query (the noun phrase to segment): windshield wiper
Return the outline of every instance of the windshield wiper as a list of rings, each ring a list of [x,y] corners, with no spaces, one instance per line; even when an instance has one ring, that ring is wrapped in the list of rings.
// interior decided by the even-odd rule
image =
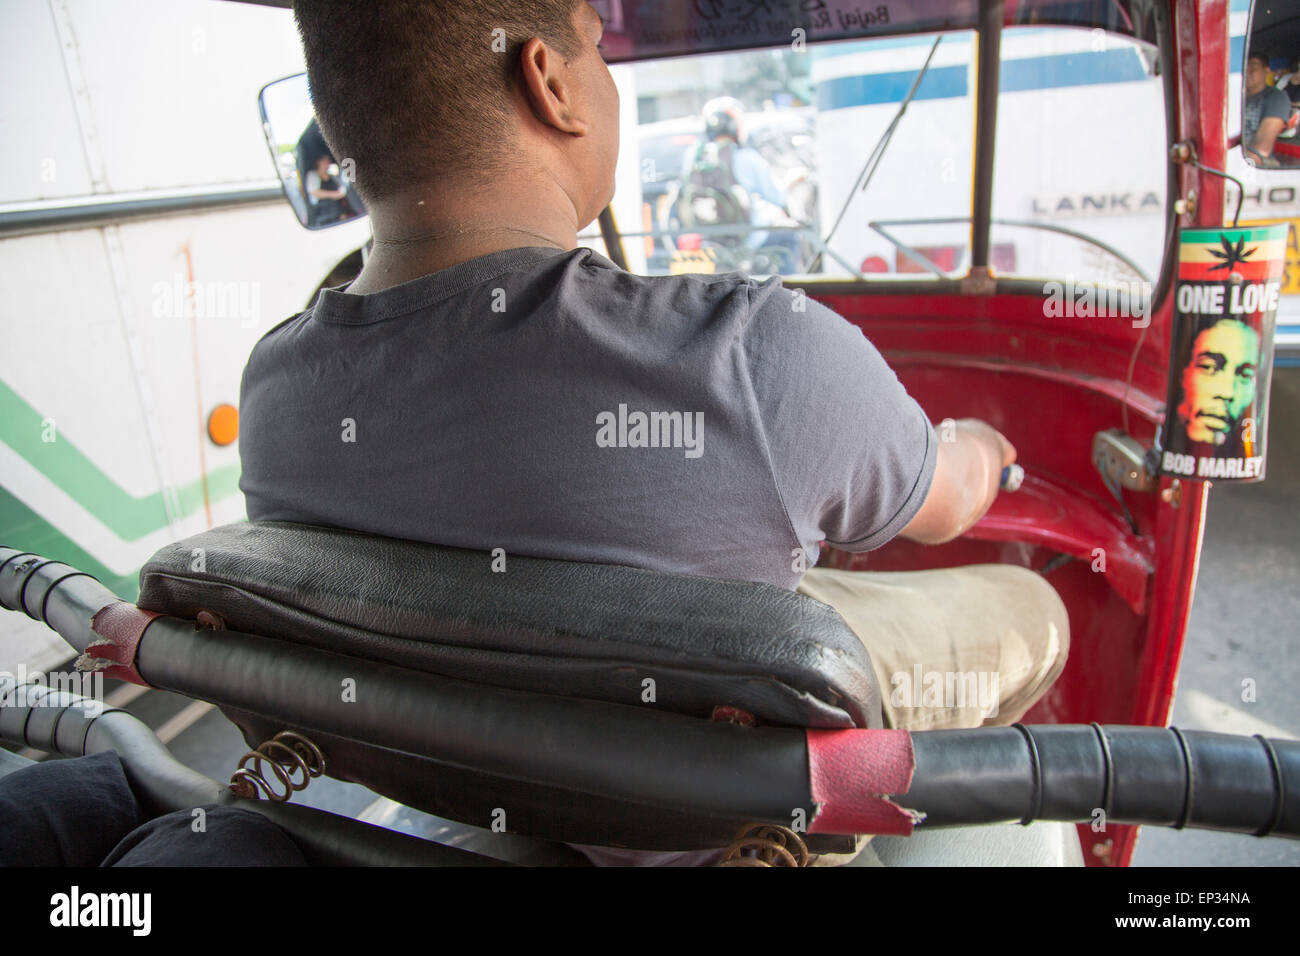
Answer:
[[[849,192],[844,204],[831,229],[822,242],[823,247],[827,247],[843,219],[856,193],[865,192],[897,129],[910,103],[915,96],[924,77],[927,73],[933,57],[942,40],[942,35],[936,37],[922,67],[914,79],[908,92],[902,101],[896,114],[869,156],[853,187]],[[821,254],[820,250],[808,267],[807,272],[813,272],[820,266]]]

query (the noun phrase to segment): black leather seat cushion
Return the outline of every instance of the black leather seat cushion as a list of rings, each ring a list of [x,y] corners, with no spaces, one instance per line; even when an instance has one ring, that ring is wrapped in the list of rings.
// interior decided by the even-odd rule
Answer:
[[[771,585],[645,571],[626,567],[508,556],[506,572],[493,572],[491,554],[288,522],[247,522],[216,528],[164,547],[142,568],[139,607],[192,619],[203,608],[221,617],[230,629],[492,686],[650,707],[707,718],[719,704],[740,709],[767,723],[820,728],[882,726],[879,692],[866,649],[832,607]]]

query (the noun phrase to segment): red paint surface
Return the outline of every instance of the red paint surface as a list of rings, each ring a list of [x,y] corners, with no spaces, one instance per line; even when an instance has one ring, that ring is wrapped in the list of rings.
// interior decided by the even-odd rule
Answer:
[[[91,630],[100,637],[89,644],[77,661],[78,669],[89,669],[89,665],[99,662],[112,662],[112,666],[105,667],[102,672],[106,678],[121,680],[147,687],[151,686],[141,676],[136,668],[136,657],[141,638],[149,624],[160,613],[142,609],[128,602],[118,601],[101,607],[92,618]]]
[[[1003,495],[970,534],[943,546],[924,547],[901,539],[861,556],[830,551],[822,566],[892,571],[995,562],[1040,569],[1062,553],[1071,558],[1047,574],[1070,612],[1072,652],[1061,680],[1026,716],[1026,723],[1119,723],[1162,726],[1168,722],[1197,569],[1207,484],[1183,481],[1177,507],[1153,493],[1124,492],[1139,533],[1134,534],[1090,461],[1095,432],[1122,427],[1126,407],[1129,433],[1149,448],[1163,416],[1172,314],[1171,297],[1157,303],[1145,335],[1128,320],[1054,317],[1044,315],[1045,294],[822,294],[810,283],[809,293],[862,328],[936,423],[945,418],[977,417],[989,421],[1013,442],[1028,476],[1021,492]],[[1176,137],[1193,143],[1202,163],[1221,170],[1226,158],[1227,0],[1175,0],[1173,11]],[[1179,227],[1223,225],[1223,181],[1185,165],[1179,169],[1180,194],[1197,196],[1195,215],[1180,217]],[[1136,827],[1113,826],[1103,835],[1082,824],[1078,829],[1088,864],[1128,865],[1135,845]],[[1106,549],[1107,571],[1093,571],[1092,549]],[[1131,387],[1126,382],[1130,359],[1137,353]]]
[[[808,730],[807,735],[811,792],[817,811],[808,828],[810,833],[911,835],[913,828],[912,816],[885,796],[906,794],[910,786],[915,763],[910,734],[903,730]]]

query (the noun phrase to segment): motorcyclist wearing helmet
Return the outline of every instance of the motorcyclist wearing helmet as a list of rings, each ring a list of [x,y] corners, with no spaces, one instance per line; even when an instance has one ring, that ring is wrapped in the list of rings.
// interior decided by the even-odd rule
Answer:
[[[745,222],[755,226],[772,226],[782,217],[790,218],[787,195],[774,181],[769,163],[758,150],[745,145],[744,106],[734,97],[719,97],[707,101],[702,111],[705,124],[704,133],[699,143],[689,148],[684,158],[681,198],[688,207],[683,210],[682,221],[688,225],[705,224],[724,225]],[[761,229],[749,233],[743,241],[750,250],[774,246],[784,251],[780,255],[781,273],[795,272],[799,265],[798,234],[784,230]]]

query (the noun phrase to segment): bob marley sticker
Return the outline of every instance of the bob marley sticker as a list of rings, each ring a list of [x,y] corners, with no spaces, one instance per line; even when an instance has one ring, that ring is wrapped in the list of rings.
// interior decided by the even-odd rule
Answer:
[[[1161,435],[1161,472],[1190,479],[1256,481],[1264,477],[1267,410],[1274,324],[1285,263],[1287,225],[1237,229],[1196,229],[1181,232],[1166,416]]]

